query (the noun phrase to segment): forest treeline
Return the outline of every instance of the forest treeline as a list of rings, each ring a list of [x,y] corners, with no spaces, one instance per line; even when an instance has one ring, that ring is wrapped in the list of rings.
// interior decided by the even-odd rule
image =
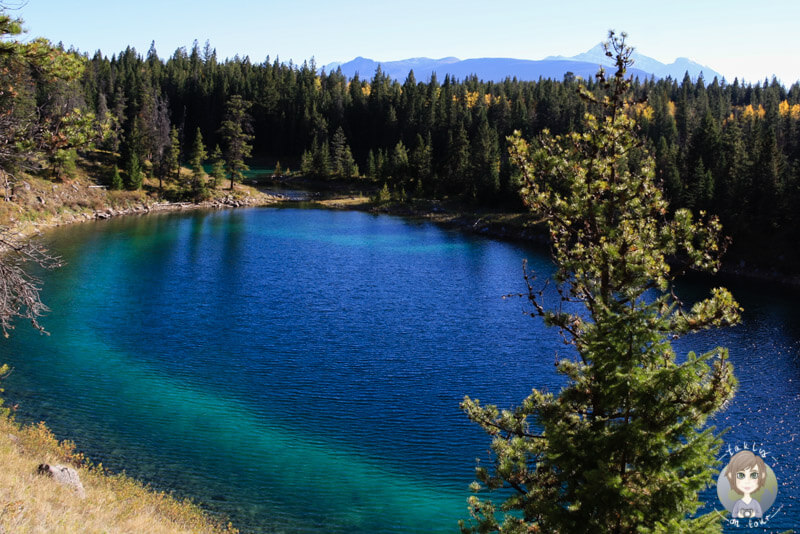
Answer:
[[[506,138],[515,130],[532,139],[545,129],[556,135],[580,130],[590,104],[578,97],[578,83],[594,92],[597,80],[581,80],[568,73],[562,80],[484,82],[475,77],[416,80],[412,71],[402,83],[389,78],[382,70],[349,80],[339,72],[318,71],[313,61],[298,65],[272,60],[254,64],[248,57],[220,60],[207,42],[203,48],[196,42],[190,49],[181,48],[163,60],[152,46],[144,56],[131,48],[109,58],[101,53],[83,56],[83,75],[61,95],[61,107],[94,117],[103,133],[93,145],[117,155],[119,168],[130,168],[130,158],[150,163],[149,172],[158,173],[160,159],[179,156],[182,162],[198,159],[193,149],[199,131],[206,148],[225,146],[223,123],[232,97],[246,104],[245,131],[251,135],[252,155],[264,164],[323,177],[368,177],[386,185],[395,198],[455,196],[472,207],[520,207],[518,183],[508,159]],[[681,80],[634,80],[630,89],[643,146],[629,155],[629,165],[643,165],[643,147],[654,157],[657,179],[662,183],[672,209],[686,207],[719,215],[732,241],[735,256],[799,265],[797,209],[800,198],[800,83],[787,89],[775,80],[754,84],[697,79],[686,76]]]

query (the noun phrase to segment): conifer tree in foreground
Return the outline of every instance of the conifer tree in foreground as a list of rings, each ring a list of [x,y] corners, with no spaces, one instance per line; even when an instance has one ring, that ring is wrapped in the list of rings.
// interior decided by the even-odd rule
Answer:
[[[719,439],[705,421],[733,396],[736,385],[726,348],[678,357],[669,341],[685,333],[737,323],[740,309],[727,289],[713,289],[710,297],[685,310],[671,289],[674,272],[667,261],[714,272],[719,266],[721,227],[715,218],[695,221],[688,210],[678,210],[667,220],[667,204],[654,181],[653,162],[649,155],[630,167],[625,157],[638,143],[627,99],[629,83],[624,76],[633,50],[611,31],[606,54],[616,58],[616,74],[608,80],[601,69],[598,78],[602,93],[580,92],[591,110],[603,112],[598,116],[586,114],[584,132],[552,137],[546,130],[538,147],[530,147],[517,131],[510,139],[512,160],[521,172],[524,200],[548,224],[557,268],[554,276],[558,292],[535,288],[535,275],[526,273],[530,314],[559,329],[573,356],[559,360],[557,368],[567,381],[558,395],[535,390],[515,409],[505,410],[465,397],[461,407],[492,436],[493,467],[478,467],[472,490],[510,488],[500,510],[509,513],[498,519],[494,505],[474,495],[468,500],[473,521],[460,523],[464,532],[548,532],[552,533],[721,532],[720,516],[715,513],[694,517],[699,506],[698,492],[713,482]],[[554,292],[555,308],[544,301]]]

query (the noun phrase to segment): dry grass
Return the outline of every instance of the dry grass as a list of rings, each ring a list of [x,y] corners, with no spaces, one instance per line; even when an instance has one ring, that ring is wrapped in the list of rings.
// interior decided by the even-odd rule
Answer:
[[[117,212],[161,204],[167,201],[178,202],[182,200],[178,185],[174,182],[164,182],[163,190],[159,190],[159,180],[148,178],[144,179],[144,189],[137,191],[110,191],[95,178],[108,175],[111,171],[108,167],[94,162],[81,160],[74,175],[63,181],[52,181],[49,177],[23,173],[18,176],[13,191],[8,191],[12,196],[12,201],[3,203],[2,198],[7,192],[0,185],[0,226],[12,228],[15,233],[27,236],[34,235],[49,227],[94,219],[97,212],[106,211],[110,208]],[[252,187],[237,183],[233,191],[228,190],[226,181],[217,189],[211,189],[212,201],[226,199],[266,204],[276,201]],[[186,181],[191,174],[190,170],[183,168],[180,173]]]
[[[324,206],[333,208],[354,209],[366,209],[372,206],[372,202],[370,198],[366,196],[360,195],[345,196],[328,199],[322,199],[315,201]]]
[[[50,534],[65,533],[226,533],[231,534],[238,532],[231,527],[217,524],[196,506],[147,489],[137,482],[122,475],[109,475],[100,467],[87,467],[83,457],[74,453],[74,446],[68,442],[58,443],[44,424],[22,427],[6,416],[0,416],[0,533],[45,533]],[[82,500],[73,489],[59,484],[51,478],[36,474],[39,463],[70,464],[78,470],[86,495]]]
[[[98,187],[93,187],[93,182],[81,179],[55,183],[49,180],[33,176],[22,177],[15,188],[12,202],[0,202],[0,225],[12,227],[21,232],[28,233],[29,227],[44,226],[91,218],[96,211],[111,207],[118,209],[144,203],[148,200],[144,192],[111,191]]]

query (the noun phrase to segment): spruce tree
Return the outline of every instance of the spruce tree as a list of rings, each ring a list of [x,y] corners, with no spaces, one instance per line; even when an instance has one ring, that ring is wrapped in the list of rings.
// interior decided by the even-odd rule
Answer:
[[[313,144],[312,156],[313,160],[312,166],[313,170],[313,174],[320,178],[328,178],[331,173],[331,162],[329,146],[326,141],[317,142],[316,138]]]
[[[251,155],[253,137],[250,133],[251,127],[251,118],[248,113],[251,103],[246,101],[239,95],[232,95],[226,106],[225,116],[220,128],[220,132],[226,147],[225,154],[225,164],[230,177],[230,189],[233,190],[235,181],[241,181],[249,168],[244,160]]]
[[[135,151],[131,151],[129,155],[126,164],[127,180],[125,185],[128,190],[136,191],[142,188],[144,176],[139,158]]]
[[[523,180],[522,196],[532,211],[546,220],[552,240],[556,293],[540,289],[533,273],[526,273],[530,314],[559,329],[571,352],[557,361],[557,369],[567,380],[558,394],[535,390],[515,409],[505,410],[465,397],[461,407],[492,436],[493,467],[479,467],[472,490],[508,488],[499,519],[491,502],[470,496],[471,524],[461,523],[463,532],[536,532],[565,533],[721,532],[720,517],[716,512],[693,518],[699,506],[698,492],[712,483],[720,441],[705,421],[732,397],[736,385],[726,348],[717,348],[705,354],[676,355],[670,340],[685,333],[736,323],[740,309],[729,292],[719,287],[689,310],[683,308],[671,286],[676,273],[666,259],[697,269],[715,271],[719,264],[721,227],[715,218],[694,220],[690,211],[679,209],[668,219],[667,204],[655,183],[652,157],[643,157],[638,167],[629,164],[625,157],[638,143],[625,73],[633,50],[611,31],[606,53],[616,59],[616,74],[610,79],[598,73],[598,94],[579,88],[590,109],[602,112],[600,117],[586,113],[583,132],[552,136],[545,130],[539,147],[530,147],[518,131],[511,139],[510,154]],[[545,300],[555,294],[556,306],[551,308]]]
[[[339,127],[334,134],[330,144],[331,172],[336,175],[340,176],[344,175],[344,168],[345,152],[348,146],[345,134],[341,127]]]
[[[343,177],[348,179],[358,177],[359,173],[359,169],[352,154],[352,152],[349,146],[345,146],[344,153],[342,160],[342,173]]]
[[[113,190],[122,190],[124,187],[124,183],[120,174],[119,169],[115,164],[113,175],[112,174],[110,189]]]
[[[159,190],[163,190],[163,179],[168,180],[172,178],[178,181],[180,173],[180,144],[178,130],[173,126],[170,131],[169,138],[169,143],[166,148],[159,167],[158,178],[159,176]]]
[[[300,171],[302,175],[307,176],[311,176],[315,174],[314,167],[314,159],[313,154],[311,150],[307,150],[303,152],[301,158]]]
[[[497,132],[489,126],[488,121],[484,118],[477,129],[477,135],[473,137],[471,153],[472,157],[472,176],[470,182],[471,192],[474,200],[480,199],[485,200],[494,198],[500,187],[500,154],[497,136]]]
[[[192,176],[190,184],[190,190],[193,201],[198,202],[204,200],[208,197],[208,189],[205,180],[205,172],[203,165],[207,155],[199,126],[196,131],[195,137],[192,148],[190,163],[192,170]]]
[[[432,159],[433,153],[431,144],[431,136],[428,134],[427,142],[419,133],[416,138],[416,145],[409,158],[412,173],[415,178],[416,184],[415,189],[419,197],[423,195],[423,190],[422,183],[428,183],[432,174]]]
[[[409,159],[408,152],[402,141],[398,141],[393,150],[390,159],[391,174],[396,184],[403,184],[405,181],[409,173]]]
[[[225,165],[221,149],[217,144],[211,155],[212,167],[211,169],[212,187],[217,189],[225,177]]]
[[[367,177],[374,180],[378,178],[378,172],[376,164],[375,156],[372,150],[369,150],[367,160]]]
[[[445,163],[445,169],[448,188],[450,193],[465,194],[469,185],[468,183],[470,163],[470,149],[467,131],[463,124],[460,124],[453,135],[452,131],[448,143],[447,155]]]

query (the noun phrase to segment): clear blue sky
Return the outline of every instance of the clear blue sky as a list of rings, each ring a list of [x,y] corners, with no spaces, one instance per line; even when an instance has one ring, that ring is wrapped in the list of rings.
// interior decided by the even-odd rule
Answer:
[[[42,36],[92,54],[97,49],[110,56],[131,45],[144,55],[153,40],[161,57],[168,57],[180,46],[190,47],[195,38],[202,45],[208,38],[220,57],[247,56],[260,63],[268,56],[298,62],[314,57],[318,66],[362,56],[382,61],[419,57],[508,57],[538,60],[550,55],[576,55],[603,41],[609,28],[627,32],[637,51],[669,64],[677,57],[688,57],[723,73],[731,82],[735,76],[752,82],[776,75],[787,86],[800,79],[800,0],[673,0],[669,1],[525,0],[483,1],[465,0],[334,0],[277,0],[255,1],[227,0],[30,0],[17,12],[26,22],[30,37]]]

